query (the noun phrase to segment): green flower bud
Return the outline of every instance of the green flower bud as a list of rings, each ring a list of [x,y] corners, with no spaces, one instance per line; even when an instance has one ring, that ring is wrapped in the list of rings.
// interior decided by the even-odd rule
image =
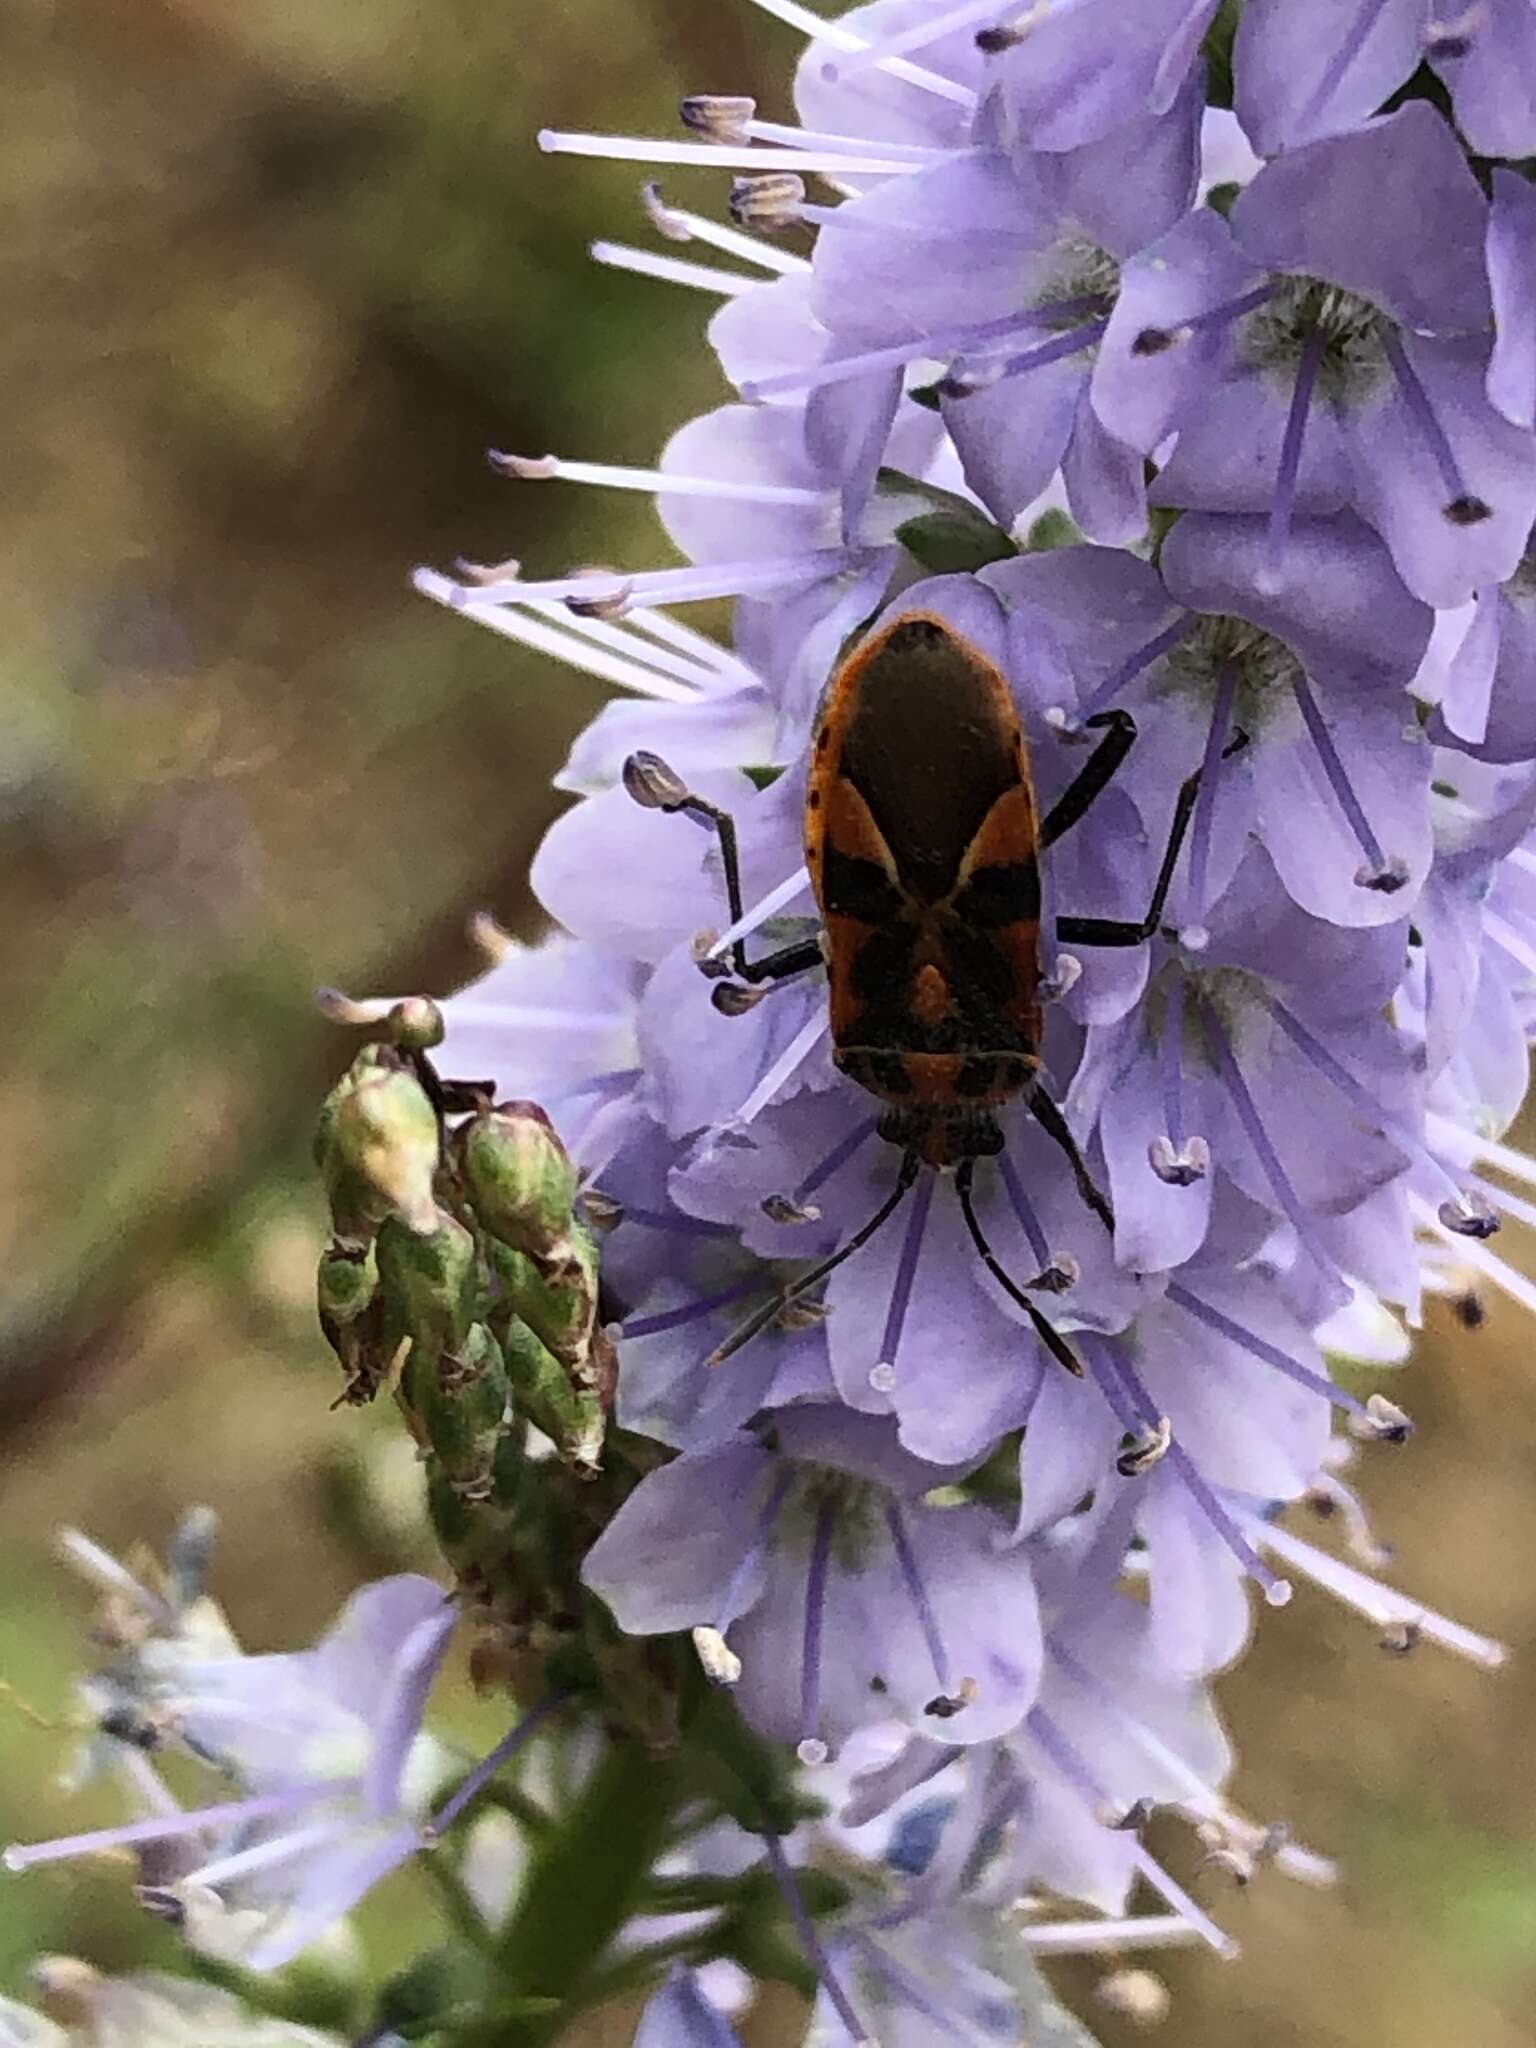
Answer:
[[[546,1278],[560,1275],[577,1260],[572,1238],[577,1172],[544,1111],[531,1102],[513,1101],[469,1119],[455,1135],[455,1150],[463,1181],[482,1226],[504,1244],[527,1255]]]
[[[545,1278],[531,1258],[491,1239],[486,1250],[505,1310],[528,1324],[552,1353],[578,1378],[586,1375],[596,1314],[599,1260],[596,1242],[583,1224],[573,1221],[570,1264],[554,1278]]]
[[[414,1345],[404,1361],[399,1395],[415,1430],[427,1446],[453,1492],[466,1504],[480,1504],[491,1498],[496,1451],[504,1429],[508,1395],[507,1372],[498,1343],[484,1323],[474,1323],[458,1350],[435,1353],[427,1344]]]
[[[459,1350],[480,1313],[482,1295],[474,1236],[461,1223],[439,1210],[431,1235],[418,1234],[395,1217],[384,1221],[377,1238],[377,1267],[387,1326],[394,1339],[409,1336],[417,1346],[437,1352]]]
[[[583,1477],[595,1476],[600,1466],[606,1420],[601,1396],[595,1387],[576,1384],[567,1368],[526,1324],[513,1317],[503,1333],[503,1349],[512,1397],[519,1411],[552,1441],[561,1459]]]
[[[440,1009],[432,999],[422,996],[411,996],[403,999],[392,1007],[385,1022],[394,1044],[404,1049],[423,1052],[431,1050],[441,1044],[445,1036],[445,1023]]]
[[[440,1156],[437,1116],[425,1091],[392,1048],[366,1046],[323,1106],[315,1143],[339,1235],[364,1241],[389,1214],[399,1215],[409,1228],[425,1234],[435,1230],[438,1218],[432,1185]]]
[[[317,1273],[317,1295],[321,1324],[349,1325],[364,1313],[373,1301],[378,1285],[378,1267],[374,1248],[370,1245],[361,1252],[351,1247],[333,1243],[321,1256]]]

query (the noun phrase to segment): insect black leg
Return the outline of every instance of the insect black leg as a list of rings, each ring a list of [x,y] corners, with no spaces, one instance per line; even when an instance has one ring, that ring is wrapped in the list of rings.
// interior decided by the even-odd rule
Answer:
[[[1153,935],[1161,923],[1165,902],[1191,821],[1201,779],[1198,769],[1180,787],[1170,832],[1147,911],[1140,921],[1064,916],[1055,919],[1057,939],[1062,943],[1104,947],[1130,947],[1142,943]],[[1247,745],[1247,734],[1239,733],[1221,756],[1226,760]]]
[[[722,1363],[774,1321],[782,1311],[828,1277],[840,1265],[864,1246],[892,1215],[915,1182],[921,1163],[917,1153],[910,1149],[904,1153],[895,1186],[871,1218],[826,1259],[782,1289],[734,1330],[710,1355],[705,1363],[711,1367]]]
[[[1088,718],[1086,726],[1109,728],[1086,763],[1048,811],[1040,824],[1039,847],[1047,848],[1078,823],[1121,766],[1138,733],[1133,717],[1123,710],[1111,710]]]
[[[1038,1082],[1027,1098],[1028,1107],[1043,1130],[1062,1151],[1068,1160],[1080,1197],[1112,1234],[1114,1228],[1114,1214],[1109,1202],[1093,1182],[1060,1109]]]
[[[652,752],[637,752],[626,759],[622,770],[625,789],[642,807],[689,815],[713,827],[720,850],[731,924],[738,924],[744,912],[735,822],[731,813],[692,792],[672,767]],[[821,964],[822,956],[817,941],[807,941],[784,947],[754,962],[747,958],[743,938],[736,938],[730,948],[731,969],[739,980],[751,983],[777,980]]]
[[[1041,1341],[1063,1367],[1077,1377],[1084,1377],[1083,1366],[1062,1336],[1002,1267],[986,1238],[974,1208],[973,1191],[974,1159],[964,1158],[956,1169],[955,1183],[965,1224],[974,1246],[988,1270],[1012,1300],[1024,1310]]]

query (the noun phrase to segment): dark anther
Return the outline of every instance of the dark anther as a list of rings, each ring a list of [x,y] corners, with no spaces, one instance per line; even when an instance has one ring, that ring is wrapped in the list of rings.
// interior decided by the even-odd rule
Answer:
[[[760,1205],[763,1213],[769,1220],[782,1225],[799,1225],[821,1220],[822,1211],[816,1206],[799,1204],[790,1197],[782,1194],[771,1194],[763,1198]]]
[[[1016,46],[1023,38],[1019,30],[1003,25],[979,30],[974,37],[976,47],[985,55],[1000,54]]]
[[[716,980],[711,992],[711,1002],[716,1011],[727,1017],[739,1017],[754,1009],[770,992],[768,987],[752,987],[728,980]]]
[[[1487,1317],[1486,1306],[1481,1296],[1475,1291],[1469,1290],[1457,1297],[1453,1304],[1453,1311],[1462,1327],[1468,1330],[1477,1330],[1485,1324]]]
[[[1483,522],[1492,517],[1492,507],[1483,499],[1473,494],[1467,493],[1453,498],[1443,508],[1443,515],[1449,523],[1461,527],[1469,527]]]
[[[1490,1205],[1476,1191],[1462,1190],[1457,1197],[1441,1203],[1437,1211],[1438,1218],[1443,1227],[1456,1234],[1483,1241],[1496,1234],[1500,1226],[1500,1219]]]
[[[622,778],[625,789],[632,799],[642,807],[674,811],[688,801],[689,793],[687,785],[671,766],[656,753],[640,751],[628,756],[623,765]]]
[[[1140,357],[1149,357],[1165,352],[1175,344],[1176,336],[1170,329],[1150,326],[1138,331],[1131,344],[1131,354]]]

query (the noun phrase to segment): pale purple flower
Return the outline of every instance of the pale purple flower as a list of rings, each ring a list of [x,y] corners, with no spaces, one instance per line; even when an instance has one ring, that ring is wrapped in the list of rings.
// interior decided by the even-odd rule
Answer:
[[[1241,15],[1235,44],[1236,110],[1256,149],[1265,156],[1362,125],[1425,62],[1450,91],[1458,126],[1473,149],[1484,155],[1522,157],[1536,150],[1536,26],[1525,0],[1452,0],[1450,5],[1432,5],[1430,0],[1249,0]]]

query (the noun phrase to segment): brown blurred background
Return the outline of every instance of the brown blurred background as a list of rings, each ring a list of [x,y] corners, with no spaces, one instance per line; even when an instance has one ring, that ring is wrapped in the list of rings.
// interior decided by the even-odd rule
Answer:
[[[414,599],[406,578],[415,561],[645,559],[661,539],[644,502],[498,482],[482,462],[486,445],[649,462],[672,425],[722,395],[698,328],[710,302],[590,265],[591,235],[643,238],[630,171],[541,159],[531,139],[540,122],[664,133],[683,90],[752,90],[779,112],[797,40],[739,0],[446,0],[305,7],[296,0],[12,0],[0,14],[4,495],[0,503],[0,921],[7,941],[0,1097],[0,1541],[0,1838],[68,1830],[106,1811],[53,1788],[68,1740],[27,1717],[65,1715],[87,1601],[51,1560],[51,1530],[68,1519],[113,1545],[164,1538],[179,1506],[205,1499],[224,1517],[217,1588],[253,1648],[303,1640],[361,1576],[424,1558],[394,1433],[329,1407],[334,1381],[309,1311],[319,1212],[306,1164],[312,1108],[346,1048],[309,1006],[316,983],[448,989],[473,969],[465,916],[482,904],[527,930],[527,859],[555,808],[548,777],[603,693]],[[1510,2048],[1536,2040],[1535,1490],[1536,1332],[1497,1303],[1475,1336],[1440,1315],[1400,1388],[1422,1425],[1412,1449],[1372,1459],[1366,1486],[1408,1589],[1511,1641],[1511,1668],[1491,1677],[1426,1650],[1389,1659],[1368,1630],[1303,1590],[1221,1692],[1243,1752],[1239,1799],[1342,1858],[1340,1888],[1310,1893],[1273,1876],[1230,1898],[1211,1872],[1197,1881],[1247,1947],[1239,1964],[1178,1958],[1167,2039],[1220,2048]],[[163,1952],[114,1877],[63,1872],[4,1883],[0,1988],[40,1949],[68,1949],[114,1968]],[[1058,1979],[1110,2044],[1133,2032],[1097,2010],[1092,1969]],[[380,1955],[398,1954],[409,1885],[370,1924]],[[719,180],[668,186],[715,202]]]

